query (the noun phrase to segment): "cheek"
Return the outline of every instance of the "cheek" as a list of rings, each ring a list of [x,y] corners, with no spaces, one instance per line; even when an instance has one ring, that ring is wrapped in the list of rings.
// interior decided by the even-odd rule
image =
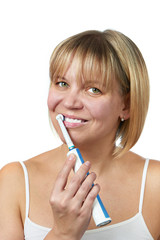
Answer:
[[[51,95],[49,93],[47,102],[48,108],[50,111],[53,109],[53,99]]]
[[[102,120],[103,119],[111,115],[112,107],[110,103],[106,101],[99,101],[98,103],[98,101],[94,103],[93,102],[87,106],[88,108],[89,110],[90,108],[90,112],[93,118]]]
[[[102,101],[99,101],[95,102],[95,105],[92,101],[92,104],[88,105],[88,107],[90,110],[90,114],[91,114],[93,119],[102,126],[103,124],[107,125],[106,124],[111,127],[113,125],[117,126],[118,123],[119,125],[119,104],[116,104],[118,103],[113,100],[115,99],[108,98],[106,99],[102,99]]]
[[[97,105],[97,109],[96,107],[94,113],[96,115],[98,119],[102,119],[102,120],[108,116],[110,115],[110,106],[109,108],[108,104],[102,103],[101,104],[100,103],[98,107]]]
[[[60,100],[58,95],[52,90],[52,87],[49,91],[47,103],[49,111],[54,111],[55,108]]]
[[[55,91],[51,88],[49,91],[47,102],[48,107],[49,111],[50,118],[54,128],[58,135],[62,137],[61,138],[62,141],[64,141],[63,136],[61,136],[61,130],[60,131],[59,125],[56,119],[56,115],[55,111],[56,107],[58,104],[60,100],[58,96]]]

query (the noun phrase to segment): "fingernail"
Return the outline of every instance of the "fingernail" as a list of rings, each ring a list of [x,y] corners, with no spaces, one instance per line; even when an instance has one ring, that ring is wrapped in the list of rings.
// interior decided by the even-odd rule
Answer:
[[[70,154],[68,160],[73,161],[71,160],[75,159],[75,155],[74,154]]]
[[[84,164],[87,166],[90,166],[90,162],[88,161],[87,160]]]

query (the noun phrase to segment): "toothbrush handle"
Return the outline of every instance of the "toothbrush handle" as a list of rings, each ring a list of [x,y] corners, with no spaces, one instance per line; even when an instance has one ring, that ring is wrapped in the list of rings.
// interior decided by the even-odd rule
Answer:
[[[101,200],[99,195],[98,194],[94,202],[93,206],[92,215],[95,222],[96,226],[102,226],[107,224],[111,222],[111,219],[106,210]],[[76,172],[84,162],[84,161],[78,148],[74,148],[69,151],[67,155],[71,155],[69,154],[74,153],[76,156],[77,157],[74,170]]]

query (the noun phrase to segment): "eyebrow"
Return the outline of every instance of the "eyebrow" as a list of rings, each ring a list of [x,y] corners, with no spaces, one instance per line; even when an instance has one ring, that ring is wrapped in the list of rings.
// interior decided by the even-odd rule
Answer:
[[[82,79],[82,83],[85,85],[95,84],[99,87],[104,87],[105,88],[106,87],[105,84],[100,82],[101,81],[95,80],[85,80],[83,81]],[[61,77],[60,75],[56,77],[62,80],[68,81],[68,79],[66,77],[62,76]]]
[[[66,78],[61,76],[57,76],[57,78],[59,78],[63,80],[67,80],[66,81],[68,80]]]
[[[96,84],[100,84],[100,82],[96,80],[85,80],[85,83],[89,84],[87,83],[91,84],[90,83],[92,84],[95,83]]]
[[[95,84],[99,86],[105,87],[105,84],[97,80],[87,80],[83,82],[86,84]]]

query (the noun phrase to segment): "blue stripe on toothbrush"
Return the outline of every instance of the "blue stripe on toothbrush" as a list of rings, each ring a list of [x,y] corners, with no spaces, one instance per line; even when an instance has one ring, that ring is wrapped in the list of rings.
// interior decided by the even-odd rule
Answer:
[[[107,218],[109,218],[109,215],[105,208],[99,195],[98,193],[97,198],[97,199],[105,216]],[[84,161],[80,152],[78,148],[76,148],[76,150],[79,156],[80,160],[83,165]],[[89,172],[86,174],[89,175]],[[92,188],[94,185],[93,183]]]
[[[69,147],[69,151],[75,148],[74,144],[73,146]]]
[[[78,148],[76,148],[76,150],[79,156],[80,160],[83,165],[84,161],[80,152]]]

